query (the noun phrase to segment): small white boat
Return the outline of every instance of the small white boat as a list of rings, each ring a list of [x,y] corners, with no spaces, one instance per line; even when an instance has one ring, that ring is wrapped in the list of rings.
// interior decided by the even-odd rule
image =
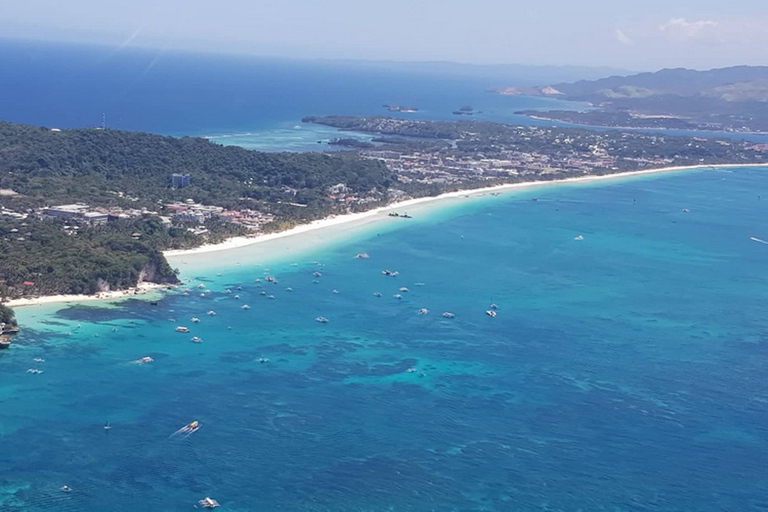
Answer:
[[[327,323],[328,321],[327,317],[319,316],[315,318],[316,321],[322,323]]]
[[[402,299],[402,295],[400,294],[396,294],[392,296],[397,299]]]
[[[250,306],[247,304],[245,304],[241,306],[241,309],[248,310],[246,309],[250,309]]]
[[[488,310],[487,309],[486,314],[491,317],[495,317],[497,316],[497,312],[493,310]]]
[[[400,287],[399,290],[401,292],[409,292],[409,289],[406,287]]]
[[[211,316],[215,316],[216,314],[216,312],[212,310],[209,310],[207,313],[207,315]]]
[[[448,318],[454,318],[455,316],[456,315],[450,312],[444,312],[442,315],[443,317]]]
[[[196,323],[200,322],[200,319],[197,317],[193,317],[189,320],[192,320],[190,321]]]
[[[175,328],[176,332],[184,333],[188,333],[190,329],[184,326],[178,326]]]
[[[425,315],[429,313],[429,310],[426,308],[422,308],[418,310],[418,314],[423,315]]]
[[[193,336],[191,339],[191,341],[197,343],[201,343],[203,341],[202,338],[201,338],[197,336]]]
[[[579,236],[574,237],[574,240],[580,241],[584,239],[585,238],[581,235],[577,235]]]
[[[376,297],[380,297],[383,295],[379,292],[375,292],[372,294]]]

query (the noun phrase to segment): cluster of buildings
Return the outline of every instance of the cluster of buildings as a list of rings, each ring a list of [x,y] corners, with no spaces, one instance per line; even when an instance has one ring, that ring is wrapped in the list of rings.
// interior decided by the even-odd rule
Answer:
[[[533,152],[498,148],[488,152],[446,150],[430,152],[401,152],[389,150],[361,151],[360,156],[382,160],[390,170],[398,174],[398,179],[402,182],[419,182],[427,184],[459,184],[468,180],[533,176],[544,176],[560,172],[591,174],[597,169],[604,169],[614,171],[631,164],[636,168],[668,165],[674,160],[656,155],[650,155],[641,157],[617,156],[617,152],[611,151],[598,145],[590,146],[586,150],[573,148],[569,148],[569,141],[554,141],[562,144],[554,151]]]
[[[54,206],[41,209],[38,213],[44,219],[60,219],[65,220],[69,223],[96,226],[105,224],[110,221],[125,219],[136,218],[142,215],[150,212],[145,209],[101,208],[94,208],[82,203],[76,203],[67,205]]]
[[[174,223],[187,224],[193,223],[200,225],[209,220],[215,219],[240,224],[250,229],[255,230],[261,229],[263,225],[274,220],[274,215],[256,210],[247,209],[237,210],[226,210],[222,207],[218,206],[205,205],[196,203],[191,199],[187,199],[185,202],[166,204],[165,208],[171,215],[170,217]]]
[[[164,216],[159,216],[165,225],[189,226],[190,224],[201,225],[209,220],[216,219],[241,224],[249,229],[258,230],[265,224],[274,220],[274,215],[250,209],[236,210],[226,210],[222,207],[195,203],[191,198],[184,202],[167,204],[165,208],[168,215]],[[82,203],[46,207],[37,212],[42,219],[56,219],[65,220],[67,224],[78,225],[99,226],[115,220],[125,220],[139,217],[146,214],[157,214],[146,209],[100,208],[94,208]],[[9,211],[9,214],[19,215]]]

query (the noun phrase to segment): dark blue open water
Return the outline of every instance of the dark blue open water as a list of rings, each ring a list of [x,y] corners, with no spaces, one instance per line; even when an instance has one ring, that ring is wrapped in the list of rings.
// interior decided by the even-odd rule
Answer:
[[[301,124],[302,117],[329,115],[388,115],[427,119],[456,119],[452,112],[467,104],[478,111],[477,119],[531,123],[538,122],[513,113],[522,109],[552,107],[567,108],[576,105],[543,98],[507,97],[486,92],[491,88],[510,83],[527,84],[525,77],[445,73],[436,75],[414,69],[355,62],[294,60],[134,49],[51,44],[0,40],[0,96],[6,99],[0,109],[0,120],[62,128],[105,125],[111,128],[177,135],[217,136],[214,140],[263,150],[328,150],[328,145],[318,146],[317,140],[327,140],[338,135],[333,130]],[[418,107],[418,113],[404,114],[388,112],[384,104]]]
[[[413,219],[386,219],[290,254],[266,256],[245,249],[180,266],[192,293],[170,292],[156,306],[135,299],[118,305],[36,306],[17,310],[25,331],[0,356],[0,509],[11,511],[189,510],[205,495],[219,499],[223,510],[348,511],[589,510],[634,511],[755,511],[768,509],[768,315],[768,245],[749,238],[768,239],[768,190],[764,168],[670,174],[575,185],[553,185],[412,209]],[[168,438],[171,433],[194,419],[203,427],[188,438]],[[485,314],[491,302],[499,305],[495,319]],[[151,364],[132,363],[143,355],[155,358]],[[190,326],[189,334],[173,332],[178,324]],[[398,270],[398,277],[382,276],[381,269]],[[263,282],[265,275],[276,275],[277,285]],[[353,258],[364,250],[370,259]]]

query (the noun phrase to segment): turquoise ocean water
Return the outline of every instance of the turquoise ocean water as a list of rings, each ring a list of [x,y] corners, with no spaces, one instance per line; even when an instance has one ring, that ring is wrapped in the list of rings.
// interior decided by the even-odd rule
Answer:
[[[0,510],[63,511],[191,510],[204,495],[218,499],[223,510],[348,511],[590,510],[719,511],[768,510],[768,379],[768,245],[749,238],[768,239],[768,190],[764,167],[675,173],[580,184],[560,184],[414,207],[412,219],[386,218],[302,249],[269,255],[241,250],[179,266],[188,287],[164,294],[154,306],[148,300],[18,308],[24,330],[0,358]],[[194,419],[202,427],[189,437],[169,435]],[[491,303],[499,305],[495,319],[485,314]],[[146,355],[155,360],[145,365],[132,362]],[[176,325],[189,326],[191,333],[175,333]]]

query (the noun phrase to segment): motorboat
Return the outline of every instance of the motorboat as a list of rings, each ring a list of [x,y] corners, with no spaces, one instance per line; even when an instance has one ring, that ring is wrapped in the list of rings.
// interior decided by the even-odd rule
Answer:
[[[199,500],[198,504],[204,508],[215,508],[220,506],[220,505],[216,500],[209,497],[206,497],[200,500]]]
[[[175,328],[176,332],[184,333],[188,333],[190,331],[188,327],[182,326],[178,326]]]
[[[488,310],[487,309],[486,314],[491,317],[495,317],[497,316],[497,312],[493,310]]]
[[[454,318],[455,316],[456,315],[450,312],[445,312],[441,315],[445,318]]]
[[[191,339],[191,341],[197,343],[201,343],[203,341],[202,338],[201,338],[197,336],[193,336]]]
[[[319,316],[315,318],[316,321],[322,323],[327,323],[328,321],[327,317]]]
[[[429,310],[426,308],[422,308],[418,310],[418,313],[421,315],[425,315],[429,313]]]

